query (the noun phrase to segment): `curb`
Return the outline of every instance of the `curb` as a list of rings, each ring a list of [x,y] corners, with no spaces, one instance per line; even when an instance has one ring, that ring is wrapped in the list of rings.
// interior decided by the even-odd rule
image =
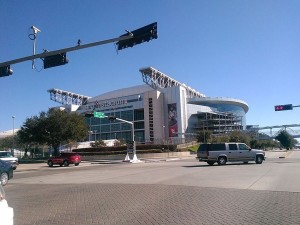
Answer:
[[[280,158],[284,158],[288,157],[291,153],[293,151],[286,151],[284,155],[279,157]]]

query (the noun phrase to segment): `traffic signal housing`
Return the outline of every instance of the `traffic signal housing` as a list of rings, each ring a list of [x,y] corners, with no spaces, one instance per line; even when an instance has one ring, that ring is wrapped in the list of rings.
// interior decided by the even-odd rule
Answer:
[[[8,76],[13,74],[13,70],[11,68],[10,70],[10,65],[2,67],[0,67],[0,77],[3,77]]]
[[[157,39],[157,22],[153,23],[138,29],[127,33],[119,37],[121,37],[131,35],[132,35],[132,38],[124,40],[119,41],[116,43],[118,46],[118,50],[121,50],[125,48],[132,47],[135,45],[140,44],[144,42],[148,42],[153,39]]]
[[[60,54],[59,54],[48,56],[43,59],[44,63],[44,69],[45,69],[58,66],[64,65],[68,63],[68,59],[66,57],[66,53],[62,53]]]
[[[115,119],[116,121],[116,116],[109,116],[108,118],[112,123]]]
[[[275,111],[280,111],[289,110],[293,110],[293,108],[292,104],[286,104],[284,105],[276,105],[275,107]]]
[[[87,118],[89,118],[94,117],[94,113],[92,112],[87,112],[87,114],[86,112],[84,116]]]

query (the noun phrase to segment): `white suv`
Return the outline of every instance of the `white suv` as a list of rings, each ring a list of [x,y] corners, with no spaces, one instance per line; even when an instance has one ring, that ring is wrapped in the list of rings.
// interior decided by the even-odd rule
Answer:
[[[216,161],[220,165],[224,165],[228,162],[243,161],[241,162],[247,163],[250,161],[254,161],[258,164],[261,164],[265,158],[265,152],[261,150],[256,149],[252,149],[243,143],[214,143],[210,144],[208,143],[206,144],[201,144],[198,149],[196,158],[200,161],[206,162],[210,165],[213,165]]]
[[[0,151],[0,159],[3,161],[10,162],[11,164],[13,169],[15,170],[19,164],[18,162],[18,158],[17,158],[13,156],[12,155],[10,152],[6,151]]]

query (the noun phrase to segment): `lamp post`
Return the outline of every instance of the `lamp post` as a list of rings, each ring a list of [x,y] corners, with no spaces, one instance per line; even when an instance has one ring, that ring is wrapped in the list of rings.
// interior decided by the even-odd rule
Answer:
[[[162,126],[162,130],[163,136],[162,134],[163,140],[163,144],[165,144],[165,125]]]
[[[95,139],[94,139],[96,143],[96,140],[97,130],[93,130],[95,131],[93,132],[95,136]]]
[[[14,139],[15,133],[14,132],[15,120],[15,116],[12,116],[13,124],[13,132],[12,145],[12,151],[11,152],[14,157]]]
[[[88,131],[89,137],[89,142],[91,142],[92,138],[93,131],[89,130],[91,131]]]

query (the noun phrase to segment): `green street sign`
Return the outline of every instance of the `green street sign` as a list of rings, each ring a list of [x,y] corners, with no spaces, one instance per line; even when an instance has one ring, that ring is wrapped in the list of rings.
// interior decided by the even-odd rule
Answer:
[[[101,118],[105,118],[105,114],[102,112],[98,112],[94,111],[94,117]]]

